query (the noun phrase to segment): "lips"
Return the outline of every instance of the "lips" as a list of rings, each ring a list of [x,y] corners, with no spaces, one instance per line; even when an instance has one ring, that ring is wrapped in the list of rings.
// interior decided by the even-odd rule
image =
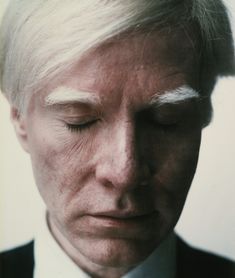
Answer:
[[[157,215],[157,211],[153,211],[145,213],[128,212],[124,213],[122,212],[116,211],[114,212],[105,212],[89,215],[91,223],[96,226],[102,227],[105,228],[111,228],[122,229],[126,230],[127,229],[133,229],[139,230],[143,228],[146,225],[150,224]]]
[[[91,216],[99,218],[107,218],[119,220],[134,220],[143,219],[150,216],[157,213],[155,212],[157,211],[152,210],[154,211],[144,212],[139,212],[131,211],[127,212],[117,211],[112,211],[95,213],[91,214]]]
[[[122,217],[102,216],[93,216],[93,219],[101,226],[111,227],[115,227],[120,229],[123,228],[127,228],[129,229],[137,227],[142,226],[149,221],[152,217],[153,216],[149,214],[149,215],[136,216],[130,217]]]
[[[108,212],[93,214],[89,216],[102,220],[118,221],[129,222],[129,221],[132,222],[144,221],[153,216],[156,214],[156,211],[151,211],[153,212],[145,213],[139,213],[131,212],[127,213],[115,212]]]

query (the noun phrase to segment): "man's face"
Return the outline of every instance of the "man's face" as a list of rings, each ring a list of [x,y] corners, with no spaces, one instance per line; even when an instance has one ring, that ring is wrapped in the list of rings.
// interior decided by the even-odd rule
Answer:
[[[121,38],[117,41],[108,43],[95,50],[85,57],[73,68],[32,98],[26,114],[18,119],[25,132],[24,137],[24,146],[30,154],[37,186],[48,208],[50,228],[65,250],[69,249],[75,261],[80,257],[81,265],[86,260],[105,266],[131,266],[139,262],[151,253],[174,227],[179,217],[196,168],[201,135],[201,127],[199,119],[199,102],[192,98],[174,104],[170,102],[158,104],[158,98],[185,85],[197,89],[197,66],[190,46],[182,34],[180,38],[167,40],[160,33],[152,32],[147,35],[141,34]],[[50,93],[61,87],[66,88],[72,95],[82,91],[82,98],[60,100],[63,94]]]

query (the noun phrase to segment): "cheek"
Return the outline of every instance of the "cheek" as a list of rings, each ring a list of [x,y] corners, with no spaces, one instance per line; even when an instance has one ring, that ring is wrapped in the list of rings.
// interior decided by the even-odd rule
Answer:
[[[154,187],[155,205],[157,208],[168,222],[175,222],[178,218],[181,212],[196,169],[198,159],[198,155],[200,143],[200,132],[172,140],[161,144],[161,149],[155,149],[154,154],[156,171],[154,177]]]
[[[191,181],[195,171],[197,163],[198,155],[198,146],[192,144],[188,142],[181,142],[178,144],[174,144],[169,146],[168,150],[165,151],[164,158],[162,158],[162,163],[158,167],[158,174],[159,182],[167,185],[167,189],[176,192],[180,191],[185,189]]]
[[[76,194],[81,188],[85,181],[91,173],[92,161],[89,157],[91,147],[80,140],[71,139],[67,135],[66,140],[60,136],[59,137],[54,133],[47,131],[43,132],[40,132],[40,136],[36,136],[35,132],[31,139],[31,156],[34,174],[37,185],[42,196],[46,203],[51,207],[65,207],[74,194]]]
[[[159,183],[170,188],[175,191],[180,190],[189,179],[191,179],[194,174],[196,167],[197,163],[200,144],[201,136],[200,130],[188,133],[187,132],[176,134],[172,133],[172,134],[160,136],[152,138],[152,142],[148,145],[150,146],[149,157],[150,163],[154,170],[155,177],[157,177]]]

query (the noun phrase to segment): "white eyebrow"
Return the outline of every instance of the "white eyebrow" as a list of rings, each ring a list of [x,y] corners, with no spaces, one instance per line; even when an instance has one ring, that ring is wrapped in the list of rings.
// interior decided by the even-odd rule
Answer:
[[[173,90],[167,91],[160,95],[158,93],[152,97],[150,104],[155,104],[159,106],[163,105],[164,104],[176,104],[191,99],[196,98],[196,99],[200,97],[200,94],[195,90],[187,85],[183,85],[183,86],[177,88]]]
[[[100,102],[99,97],[93,93],[84,91],[77,90],[67,87],[61,86],[52,91],[45,99],[45,105],[47,106],[59,104],[65,104],[74,103],[79,102],[77,103],[92,104],[96,104]]]

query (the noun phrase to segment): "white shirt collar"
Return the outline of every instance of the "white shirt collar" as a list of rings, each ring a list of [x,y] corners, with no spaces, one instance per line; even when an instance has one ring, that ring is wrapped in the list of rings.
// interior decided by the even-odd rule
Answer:
[[[62,249],[52,236],[46,223],[45,214],[44,215],[35,238],[34,257],[35,263],[34,278],[49,278],[53,277],[60,278],[86,278],[90,277],[73,262]],[[125,278],[141,278],[145,277],[152,278],[171,278],[175,277],[176,263],[176,248],[175,244],[176,240],[173,234],[165,240],[144,262],[122,277]]]

